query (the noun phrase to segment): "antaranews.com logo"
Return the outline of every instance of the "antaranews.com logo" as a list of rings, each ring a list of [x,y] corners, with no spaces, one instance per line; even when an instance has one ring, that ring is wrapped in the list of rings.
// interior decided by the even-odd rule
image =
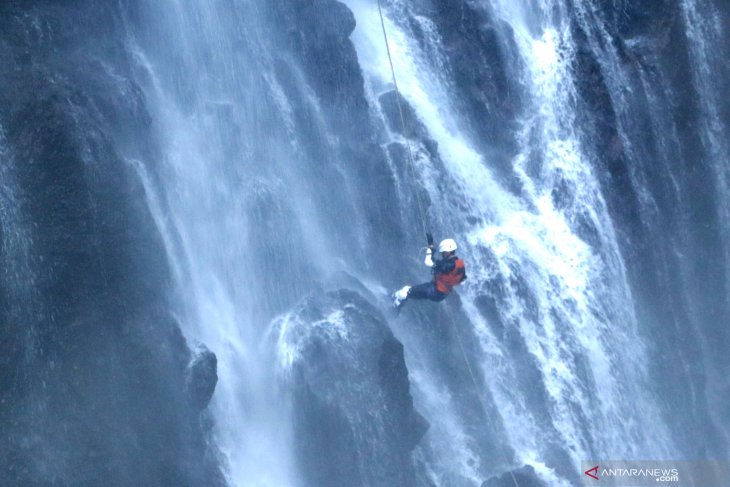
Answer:
[[[721,461],[590,461],[582,463],[582,477],[584,485],[593,485],[597,487],[612,486],[638,487],[645,486],[669,485],[678,487],[730,485],[730,462]]]

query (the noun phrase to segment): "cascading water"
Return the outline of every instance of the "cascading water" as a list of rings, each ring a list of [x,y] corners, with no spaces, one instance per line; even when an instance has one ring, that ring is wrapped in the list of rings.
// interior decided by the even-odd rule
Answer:
[[[0,94],[0,233],[4,266],[0,279],[5,358],[32,388],[7,388],[11,402],[0,401],[0,456],[13,466],[0,479],[9,485],[99,485],[227,485],[247,487],[578,485],[585,460],[728,459],[728,333],[721,325],[730,318],[730,205],[728,195],[727,8],[711,0],[664,0],[649,4],[579,0],[382,0],[382,16],[377,0],[300,0],[120,1],[108,10],[77,0],[72,7],[0,7],[0,56],[10,52],[14,70],[0,66],[0,79],[11,87],[43,86],[31,111],[11,95]],[[430,279],[418,253],[424,225],[439,237],[454,237],[467,264],[468,281],[443,303],[408,302],[397,317],[389,310],[389,290]],[[395,93],[381,22],[385,25],[399,90]],[[212,353],[217,357],[217,384],[209,379]],[[72,12],[94,19],[77,26]],[[94,273],[76,289],[68,283]],[[36,201],[32,191],[49,187]]]
[[[586,28],[600,34],[600,16],[589,6],[549,2],[538,6],[501,2],[472,7],[497,19],[506,52],[513,57],[510,84],[523,104],[516,121],[512,187],[490,168],[490,158],[454,105],[450,78],[437,25],[406,3],[389,3],[386,19],[401,92],[439,149],[435,155],[411,134],[383,133],[383,143],[409,136],[416,147],[416,181],[407,170],[397,180],[403,209],[414,203],[408,195],[414,183],[426,188],[431,204],[428,215],[440,230],[459,239],[470,268],[470,280],[461,292],[461,302],[479,345],[468,359],[481,367],[482,381],[444,388],[438,360],[431,351],[421,351],[417,320],[407,319],[392,323],[406,350],[416,406],[432,426],[415,455],[435,485],[479,485],[489,474],[525,464],[533,466],[544,480],[554,485],[576,482],[581,461],[591,458],[677,458],[683,451],[673,440],[648,369],[647,336],[639,326],[619,241],[590,154],[582,144],[574,67],[577,55],[574,18],[593,20]],[[290,412],[286,397],[273,386],[275,374],[262,332],[267,321],[306,290],[307,268],[328,266],[320,255],[343,255],[339,268],[362,275],[353,265],[363,238],[343,236],[329,224],[335,215],[359,215],[356,207],[336,213],[310,202],[311,173],[297,168],[306,144],[275,65],[284,56],[266,55],[279,47],[254,1],[226,10],[224,5],[188,6],[173,3],[147,13],[152,19],[166,11],[164,24],[154,24],[158,44],[183,46],[178,55],[159,58],[161,50],[138,47],[137,57],[150,79],[149,88],[166,146],[166,165],[158,171],[163,202],[156,212],[175,266],[187,333],[218,351],[221,379],[215,401],[216,441],[226,458],[232,485],[295,485],[297,477],[291,451]],[[390,87],[390,75],[375,2],[350,1],[358,25],[353,36],[363,71],[371,114],[384,126],[389,125],[378,97]],[[314,137],[321,137],[322,152],[335,160],[330,139],[337,136],[316,115],[321,110],[301,74],[295,80],[314,120]],[[487,426],[475,426],[453,394],[475,386],[486,405]],[[480,310],[480,297],[495,294],[501,331]],[[607,59],[609,84],[623,82],[618,59]],[[617,88],[609,88],[618,107],[629,106]],[[266,278],[265,274],[287,270],[282,280]],[[338,162],[346,182],[351,169]],[[710,112],[710,125],[720,123]],[[652,424],[651,438],[643,432]]]
[[[304,262],[307,234],[298,230],[297,211],[305,211],[307,204],[293,204],[298,185],[293,141],[287,138],[288,117],[285,99],[278,94],[269,57],[255,55],[263,48],[256,2],[244,2],[230,10],[221,2],[188,5],[178,2],[158,2],[142,14],[154,22],[150,32],[142,32],[133,50],[143,76],[149,78],[148,90],[159,123],[158,130],[164,141],[165,160],[157,175],[161,188],[157,189],[143,165],[138,166],[150,198],[174,268],[185,333],[211,347],[218,355],[220,381],[213,406],[216,426],[214,438],[225,459],[228,480],[231,485],[295,485],[292,469],[286,405],[272,386],[272,362],[259,346],[267,317],[291,301],[307,284]],[[176,45],[184,47],[178,51],[141,47],[145,35],[153,36],[156,46]]]
[[[3,304],[7,307],[9,316],[17,316],[29,311],[24,307],[33,305],[33,276],[30,259],[28,253],[29,245],[27,231],[23,224],[19,209],[19,199],[11,162],[13,157],[9,152],[3,131],[0,127],[0,183],[0,218],[2,222],[2,251],[3,259],[6,264],[3,269],[2,279],[6,293],[3,297]],[[28,335],[32,335],[32,326],[27,330]],[[34,348],[30,344],[29,351]]]
[[[489,392],[505,427],[504,444],[516,452],[516,462],[542,467],[542,473],[552,484],[562,482],[543,460],[562,451],[578,473],[581,460],[592,458],[633,458],[637,452],[656,458],[670,458],[677,453],[666,426],[654,420],[658,415],[646,370],[646,357],[632,310],[631,295],[609,216],[587,157],[582,154],[576,128],[569,15],[564,11],[552,17],[550,12],[561,5],[546,5],[544,11],[505,2],[494,6],[495,14],[511,26],[525,70],[522,78],[514,81],[523,88],[528,102],[518,135],[520,149],[513,163],[523,191],[518,198],[499,186],[488,169],[489,161],[459,129],[458,116],[450,106],[448,73],[439,69],[445,64],[430,54],[439,51],[439,35],[414,13],[409,15],[419,23],[421,46],[415,44],[416,32],[401,31],[396,22],[388,22],[401,89],[436,142],[461,207],[454,207],[429,180],[439,170],[421,158],[419,172],[434,204],[435,217],[460,240],[468,242],[467,261],[471,263],[470,284],[461,292],[462,302],[482,344],[481,361]],[[359,24],[354,38],[373,93],[390,79],[375,5],[352,2]],[[518,329],[523,352],[518,354],[514,343],[502,342],[481,317],[475,300],[490,283],[503,287],[498,318]],[[573,206],[556,209],[555,189],[562,184],[576,189]],[[542,378],[542,393],[536,392],[516,363],[529,363]],[[582,219],[599,233],[593,246],[587,244],[576,223]],[[428,420],[438,422],[443,406],[432,404],[424,409],[435,413]],[[475,482],[481,474],[477,461],[471,473],[457,472]],[[654,423],[655,435],[650,439],[642,435],[643,424]],[[448,444],[434,450],[435,460],[447,456]],[[428,377],[428,371],[410,369],[416,377]],[[428,404],[436,399],[421,391],[422,400]],[[401,15],[407,4],[396,5]],[[481,224],[469,226],[468,218]],[[458,470],[458,464],[443,467]]]
[[[30,251],[31,243],[29,233],[28,222],[24,221],[21,208],[22,198],[18,193],[19,187],[13,165],[14,157],[8,148],[2,126],[0,127],[0,255],[4,264],[0,279],[0,304],[4,311],[4,323],[10,323],[24,318],[27,326],[23,329],[6,330],[6,343],[15,344],[7,360],[16,359],[14,370],[5,372],[10,376],[23,377],[27,365],[37,353],[37,326],[43,312],[42,305],[38,298],[37,282],[35,276],[35,265]],[[15,385],[18,389],[23,386]]]

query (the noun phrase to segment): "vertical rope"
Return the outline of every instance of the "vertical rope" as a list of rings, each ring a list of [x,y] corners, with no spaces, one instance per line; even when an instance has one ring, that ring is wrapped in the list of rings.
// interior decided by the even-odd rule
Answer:
[[[416,176],[415,165],[410,143],[409,136],[406,132],[406,126],[402,108],[401,100],[391,53],[381,4],[383,0],[378,0],[378,10],[387,53],[394,86],[396,94],[396,98],[403,134],[406,142],[409,164],[415,184],[416,180]],[[461,336],[451,316],[447,312],[447,316],[455,332],[461,353],[469,375],[471,379],[475,394],[479,402],[485,418],[492,424],[485,404],[480,394],[476,378],[465,350]],[[423,232],[427,234],[426,218],[419,192],[416,187],[416,198],[418,205]],[[508,470],[515,487],[520,487],[512,470]],[[501,445],[502,454],[504,463],[507,464],[507,456],[503,445]]]
[[[382,11],[381,0],[378,0],[378,10],[387,53],[394,86],[396,94],[396,98],[403,134],[406,144],[409,164],[414,182],[417,182],[414,160],[410,142],[409,135],[406,131],[406,127],[405,120],[402,108],[400,92],[398,86],[387,34],[387,32]],[[419,211],[422,227],[424,234],[428,233],[425,213],[417,185],[414,188]]]

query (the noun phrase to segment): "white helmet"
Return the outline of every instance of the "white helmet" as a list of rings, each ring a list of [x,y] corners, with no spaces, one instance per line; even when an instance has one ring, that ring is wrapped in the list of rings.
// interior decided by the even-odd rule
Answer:
[[[444,240],[440,242],[438,250],[440,251],[438,252],[452,252],[456,250],[457,249],[457,245],[455,241],[454,240],[449,238]]]

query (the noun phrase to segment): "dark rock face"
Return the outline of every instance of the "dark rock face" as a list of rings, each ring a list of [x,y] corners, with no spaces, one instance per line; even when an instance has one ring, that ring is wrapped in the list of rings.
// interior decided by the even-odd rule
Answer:
[[[606,3],[601,11],[612,41],[601,41],[594,25],[576,21],[573,26],[576,49],[575,64],[580,118],[586,151],[595,155],[595,165],[617,232],[638,306],[640,321],[646,325],[656,350],[682,349],[675,354],[657,353],[650,360],[666,397],[672,397],[669,415],[686,418],[686,424],[674,428],[680,443],[690,451],[707,452],[707,444],[724,451],[726,442],[709,417],[697,416],[698,406],[685,398],[697,396],[701,410],[707,411],[705,390],[727,390],[727,380],[715,378],[714,386],[707,382],[715,370],[728,370],[727,354],[714,347],[729,340],[725,328],[716,325],[728,321],[726,262],[723,222],[718,211],[725,197],[716,185],[718,150],[706,142],[706,97],[697,81],[697,57],[691,31],[702,26],[689,24],[679,2],[634,3],[619,13]],[[727,62],[713,62],[713,53],[707,53],[718,94],[726,85]],[[614,48],[622,63],[618,74],[604,60]],[[711,101],[720,114],[727,100]],[[690,368],[676,363],[680,355],[693,364]],[[622,87],[610,82],[615,75],[621,75]],[[687,333],[692,325],[704,330],[700,334]],[[676,374],[666,374],[666,370],[676,370]]]
[[[481,487],[512,487],[516,485],[523,487],[547,487],[547,484],[538,478],[533,467],[526,465],[522,467],[503,474],[499,476],[491,478],[483,483]]]
[[[209,350],[203,345],[199,345],[194,351],[191,360],[186,369],[186,390],[188,398],[195,410],[200,411],[206,408],[212,397],[218,380],[217,371],[217,358],[215,354]]]
[[[358,207],[365,209],[371,240],[396,248],[403,245],[402,225],[399,212],[393,210],[398,207],[394,178],[376,138],[377,131],[373,124],[365,94],[363,78],[354,46],[349,37],[355,27],[355,20],[351,11],[341,2],[334,0],[287,0],[279,2],[270,2],[267,7],[270,20],[278,32],[281,46],[281,78],[285,80],[297,76],[286,72],[289,60],[296,59],[303,72],[306,82],[317,97],[330,133],[337,133],[337,139],[332,150],[339,160],[348,161],[350,184],[354,187],[378,187],[377,191],[358,192],[352,195]],[[312,169],[313,175],[322,170],[323,156],[319,147],[310,147],[311,158],[318,163]],[[309,110],[303,107],[294,107],[303,113],[302,129],[311,124]],[[291,99],[301,98],[299,94],[292,93]]]
[[[406,137],[411,137],[421,139],[425,139],[429,138],[427,130],[422,123],[409,103],[398,93],[394,90],[381,94],[379,100],[381,107],[386,115],[389,127],[394,132]],[[401,121],[401,112],[403,118]]]
[[[414,409],[401,345],[393,336],[379,312],[357,293],[346,289],[312,295],[279,323],[281,341],[292,354],[289,375],[293,388],[295,447],[307,485],[356,487],[360,485],[401,486],[415,485],[415,474],[410,454],[427,429],[427,423]]]
[[[317,93],[325,95],[333,107],[339,107],[343,123],[347,118],[353,124],[367,120],[359,110],[347,110],[354,103],[361,103],[361,108],[366,109],[364,97],[352,96],[363,94],[363,84],[355,50],[349,38],[356,25],[352,12],[341,2],[334,0],[314,0],[310,1],[290,1],[278,2],[271,6],[273,19],[284,32],[284,39],[290,51],[301,57],[303,67],[310,72],[309,80]]]
[[[203,396],[191,405],[188,400],[185,373],[191,355],[176,321],[167,313],[166,293],[168,274],[165,252],[147,208],[144,192],[133,166],[121,155],[130,140],[136,141],[131,154],[154,154],[148,137],[149,121],[141,91],[125,76],[126,56],[118,41],[122,35],[119,11],[89,2],[71,0],[60,5],[49,2],[4,2],[0,9],[0,129],[3,158],[0,185],[9,187],[0,216],[3,238],[2,259],[23,260],[17,271],[0,275],[0,367],[0,484],[7,486],[64,485],[92,486],[167,485],[222,485],[222,480],[198,418]],[[204,390],[208,399],[215,384],[208,381]],[[17,307],[4,305],[21,298]]]
[[[493,17],[488,8],[466,0],[450,1],[439,0],[433,1],[413,2],[411,15],[407,17],[408,24],[415,37],[429,49],[427,35],[416,16],[428,18],[436,28],[440,37],[443,58],[449,79],[453,81],[454,99],[458,111],[462,113],[468,124],[465,128],[471,136],[471,140],[484,154],[490,154],[490,161],[495,163],[495,169],[506,177],[510,171],[509,161],[516,149],[516,142],[514,138],[517,117],[523,105],[522,94],[512,81],[520,78],[521,66],[514,64],[516,50],[509,27]]]

